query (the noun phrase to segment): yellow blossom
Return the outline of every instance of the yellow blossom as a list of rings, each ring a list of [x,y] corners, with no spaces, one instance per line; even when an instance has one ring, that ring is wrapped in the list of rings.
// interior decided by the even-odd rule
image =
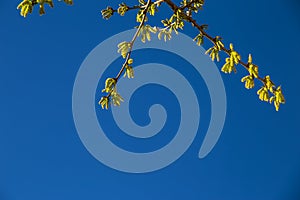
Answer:
[[[233,63],[232,64],[230,58],[226,58],[226,62],[221,69],[222,72],[227,73],[231,73],[233,70],[236,74],[236,69]]]
[[[266,86],[263,86],[262,88],[257,91],[258,96],[259,94],[259,99],[262,101],[269,101],[269,94],[268,90]]]
[[[100,106],[101,104],[102,109],[105,109],[103,108],[108,109],[109,99],[109,98],[105,96],[106,97],[102,97],[98,103]]]
[[[252,75],[250,75],[243,77],[241,80],[241,82],[245,82],[245,88],[250,89],[254,87],[254,79]]]
[[[274,97],[273,95],[270,99],[270,103],[274,102],[274,104],[276,111],[278,111],[280,106],[280,104],[284,104],[285,103],[285,99],[282,93],[281,86],[280,86],[275,90],[274,91]]]

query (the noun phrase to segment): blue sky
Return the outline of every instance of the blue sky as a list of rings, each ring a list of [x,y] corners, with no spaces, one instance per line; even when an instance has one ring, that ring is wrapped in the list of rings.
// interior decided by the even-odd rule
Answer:
[[[80,141],[74,125],[72,113],[72,91],[76,74],[82,62],[91,50],[101,42],[113,35],[136,26],[134,13],[128,13],[122,18],[116,15],[108,22],[101,18],[100,10],[111,4],[111,1],[75,1],[74,6],[70,7],[58,2],[54,9],[46,9],[46,16],[39,17],[36,10],[26,19],[21,18],[16,10],[18,1],[2,0],[0,4],[0,64],[1,68],[0,79],[0,120],[0,200],[67,199],[161,199],[250,200],[298,200],[300,196],[300,162],[299,99],[299,41],[300,27],[299,14],[300,4],[294,0],[285,1],[281,0],[250,1],[228,0],[207,0],[203,11],[197,16],[197,20],[209,25],[208,32],[212,35],[222,35],[226,44],[233,42],[243,58],[247,58],[248,52],[252,54],[255,63],[259,65],[261,74],[269,74],[276,83],[282,85],[287,102],[277,113],[272,106],[259,101],[255,90],[247,91],[239,79],[247,73],[241,69],[236,75],[222,75],[227,95],[227,117],[221,138],[211,153],[203,161],[196,158],[204,133],[200,133],[186,153],[176,162],[162,170],[147,174],[128,174],[111,169],[102,164],[91,156]],[[170,14],[166,6],[151,22],[153,26],[160,22],[160,17],[166,18]],[[186,26],[185,33],[192,38],[197,33],[192,27]],[[137,52],[137,56],[144,56],[147,62],[147,55]],[[203,99],[204,105],[209,106],[209,101]],[[115,51],[117,47],[113,46],[107,51]],[[204,48],[211,47],[207,41]],[[120,140],[115,143],[124,142]]]

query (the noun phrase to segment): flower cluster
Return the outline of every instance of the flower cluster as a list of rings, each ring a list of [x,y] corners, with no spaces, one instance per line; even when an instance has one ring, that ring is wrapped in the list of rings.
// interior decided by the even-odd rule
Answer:
[[[108,109],[110,101],[113,105],[117,106],[120,106],[120,104],[123,100],[124,101],[120,94],[117,91],[116,85],[117,83],[117,79],[115,78],[107,78],[105,82],[105,88],[101,91],[107,93],[108,93],[108,95],[101,98],[99,102],[100,106],[101,104],[102,108],[104,108]]]
[[[146,38],[148,41],[151,41],[151,33],[155,33],[153,34],[157,33],[158,29],[156,27],[152,27],[149,25],[144,25],[142,26],[141,27],[139,33],[138,31],[138,36],[142,37],[141,38],[141,40],[144,44],[146,42]]]
[[[231,73],[233,70],[236,74],[237,71],[235,67],[235,65],[239,64],[240,60],[241,60],[241,56],[234,50],[233,45],[231,42],[230,47],[230,52],[229,50],[230,57],[228,58],[226,58],[225,63],[222,68],[221,71],[225,73]]]
[[[209,55],[211,58],[213,62],[216,58],[217,61],[220,61],[219,53],[224,47],[224,45],[221,40],[223,39],[219,36],[215,36],[217,37],[214,40],[214,46],[208,49],[205,53],[205,54],[209,54]]]
[[[272,81],[271,80],[269,75],[263,79],[264,83],[264,85],[261,89],[257,91],[258,96],[259,94],[259,98],[261,101],[265,101],[270,103],[274,103],[274,104],[276,111],[278,111],[280,107],[280,104],[284,104],[285,103],[285,99],[282,93],[281,86],[276,87]],[[272,96],[269,95],[271,94]]]
[[[130,65],[133,63],[133,59],[131,57],[128,61],[128,64],[125,65],[125,70],[124,77],[126,77],[126,75],[129,79],[134,78],[134,71],[132,66]]]
[[[129,51],[130,51],[132,44],[129,42],[124,41],[124,42],[119,43],[118,46],[118,53],[120,53],[124,59]]]
[[[252,58],[251,54],[249,54],[248,61],[248,67],[249,75],[246,76],[241,79],[241,82],[245,82],[245,88],[250,89],[252,89],[253,88],[255,84],[254,83],[254,79],[257,78],[258,78],[258,66],[254,65],[252,62]]]
[[[119,9],[118,7],[117,12],[121,15],[119,16],[124,16],[125,14],[129,9],[129,8],[125,3],[121,3],[120,5],[119,3]]]
[[[30,13],[32,13],[33,9],[33,8],[35,5],[39,5],[39,14],[41,15],[45,14],[45,12],[44,5],[47,4],[52,8],[54,7],[54,4],[52,0],[23,0],[17,7],[17,9],[20,9],[20,15],[24,17],[25,17]],[[64,0],[65,3],[71,5],[73,4],[73,0]]]
[[[108,6],[107,8],[102,10],[101,13],[103,18],[107,20],[113,15],[114,11],[112,7]]]
[[[27,13],[32,13],[33,9],[33,5],[34,5],[31,0],[24,0],[18,5],[17,9],[20,9],[20,15],[24,17],[25,17],[29,14]]]

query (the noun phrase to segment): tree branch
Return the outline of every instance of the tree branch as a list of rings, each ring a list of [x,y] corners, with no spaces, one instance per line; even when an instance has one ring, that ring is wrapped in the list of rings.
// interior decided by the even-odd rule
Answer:
[[[185,20],[189,22],[200,31],[203,35],[204,36],[209,40],[215,45],[216,45],[216,40],[206,32],[203,28],[203,26],[199,25],[196,21],[196,20],[191,17],[187,15],[183,12],[182,14],[184,15]],[[179,9],[184,9],[177,6],[177,5],[170,0],[164,0],[164,2],[168,4],[171,9],[175,12]],[[244,68],[248,70],[249,68],[248,64],[242,61],[239,61],[239,62]],[[230,55],[230,50],[225,48],[225,47],[220,48],[228,55]],[[266,83],[264,79],[265,78],[260,77],[256,78],[259,80],[265,85]],[[191,2],[193,2],[192,0]]]

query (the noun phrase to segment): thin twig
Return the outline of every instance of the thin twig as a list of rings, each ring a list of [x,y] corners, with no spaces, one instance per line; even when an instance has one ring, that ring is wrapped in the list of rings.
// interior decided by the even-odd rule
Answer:
[[[124,71],[126,67],[127,63],[128,65],[128,60],[129,60],[131,55],[134,43],[135,42],[138,35],[141,29],[145,22],[147,15],[147,11],[151,3],[151,0],[148,0],[147,4],[146,4],[144,9],[143,12],[143,16],[142,21],[141,21],[139,26],[132,39],[130,42],[130,47],[125,60],[122,66],[122,67],[115,78],[116,82],[117,83],[120,77]],[[110,98],[111,92],[106,96]]]
[[[196,2],[193,0],[189,2],[185,5],[179,8],[182,10],[183,10],[189,7],[194,3]]]
[[[140,5],[128,6],[128,10],[127,11],[139,9],[145,9],[146,8],[148,4],[142,6]],[[156,5],[161,3],[165,1],[163,0],[158,0],[152,3]],[[111,10],[114,12],[118,12],[118,10],[116,9]]]

